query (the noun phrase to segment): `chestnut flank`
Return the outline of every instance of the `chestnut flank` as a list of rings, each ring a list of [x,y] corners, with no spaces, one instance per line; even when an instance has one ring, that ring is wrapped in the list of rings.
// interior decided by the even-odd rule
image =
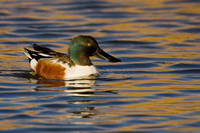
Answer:
[[[56,79],[63,80],[65,75],[65,69],[67,69],[59,64],[55,63],[52,63],[54,62],[48,59],[42,59],[40,60],[39,60],[35,68],[35,72],[41,76],[46,79]]]

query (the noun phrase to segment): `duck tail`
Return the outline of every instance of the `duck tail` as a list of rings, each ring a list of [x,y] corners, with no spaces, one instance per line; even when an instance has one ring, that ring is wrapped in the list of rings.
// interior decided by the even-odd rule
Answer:
[[[34,56],[32,55],[34,54],[33,51],[30,50],[26,48],[24,48],[24,52],[29,59],[33,59]]]

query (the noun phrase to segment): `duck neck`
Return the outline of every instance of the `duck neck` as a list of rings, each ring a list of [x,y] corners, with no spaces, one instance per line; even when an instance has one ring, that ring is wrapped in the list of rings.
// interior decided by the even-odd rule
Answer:
[[[71,60],[72,60],[75,65],[88,66],[93,65],[90,59],[88,59],[90,58],[83,54],[76,55],[78,54],[71,54],[69,55]]]

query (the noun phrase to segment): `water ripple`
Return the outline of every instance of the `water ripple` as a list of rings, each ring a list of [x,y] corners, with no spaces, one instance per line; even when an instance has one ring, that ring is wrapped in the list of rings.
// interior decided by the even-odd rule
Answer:
[[[199,42],[200,22],[199,15],[200,13],[198,0],[180,0],[176,1],[168,0],[141,1],[135,0],[113,1],[88,0],[82,1],[78,0],[68,1],[45,1],[37,0],[29,2],[25,0],[2,0],[0,6],[0,29],[1,27],[0,36],[0,93],[0,131],[2,132],[143,132],[147,133],[158,132],[166,133],[173,132],[198,132],[200,129],[200,113],[199,109],[200,93],[200,85],[199,81],[200,65]],[[77,79],[64,81],[41,79],[41,77],[33,73],[28,64],[28,60],[23,51],[23,47],[32,48],[27,42],[35,43],[62,52],[66,53],[71,39],[80,34],[92,35],[97,41],[102,49],[121,60],[123,62],[113,64],[106,61],[91,57],[92,62],[97,68],[100,75],[94,79]]]

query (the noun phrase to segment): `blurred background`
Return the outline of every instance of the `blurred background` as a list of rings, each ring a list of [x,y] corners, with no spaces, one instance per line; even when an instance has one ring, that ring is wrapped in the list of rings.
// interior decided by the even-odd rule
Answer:
[[[194,0],[85,0],[36,0],[32,1],[26,0],[1,0],[0,3],[0,132],[134,132],[160,132],[164,133],[169,132],[198,132],[200,129],[200,57],[200,0]],[[40,79],[30,68],[27,58],[23,52],[23,47],[32,48],[27,42],[35,43],[62,52],[67,53],[69,44],[72,38],[81,34],[92,35],[97,41],[102,49],[123,61],[120,63],[110,63],[93,57],[92,60],[94,64],[100,72],[100,76],[95,79],[60,81]]]

